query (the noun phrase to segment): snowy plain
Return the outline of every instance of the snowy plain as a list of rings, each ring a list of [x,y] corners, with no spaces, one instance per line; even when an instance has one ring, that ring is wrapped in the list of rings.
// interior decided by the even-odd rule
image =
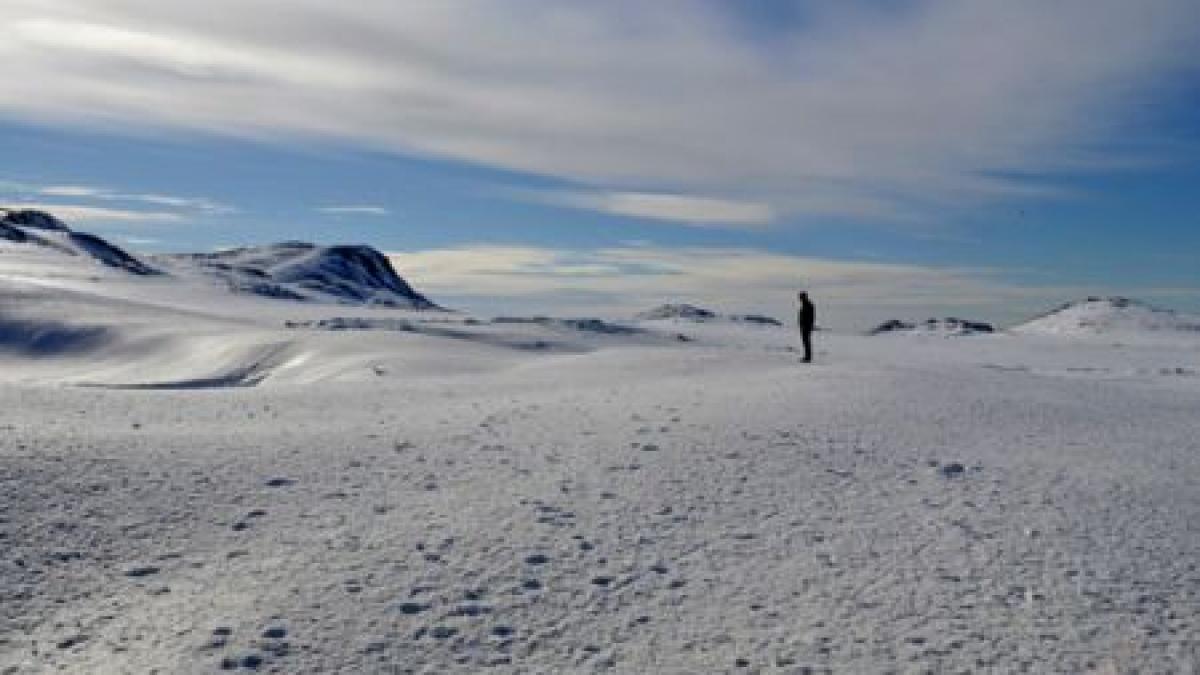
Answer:
[[[1115,322],[1122,330],[1033,329],[976,336],[818,334],[816,364],[798,364],[792,331],[770,325],[665,319],[606,324],[491,320],[450,313],[284,301],[234,293],[183,271],[145,277],[25,245],[0,242],[0,673],[409,673],[1198,672],[1200,650],[1200,333]]]

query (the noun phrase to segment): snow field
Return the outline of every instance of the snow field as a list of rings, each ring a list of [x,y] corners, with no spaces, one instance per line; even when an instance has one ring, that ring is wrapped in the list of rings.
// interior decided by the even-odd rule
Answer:
[[[0,247],[0,673],[282,673],[1193,672],[1200,667],[1200,420],[1200,343],[1190,331],[1130,330],[1118,306],[1119,331],[1069,335],[1021,331],[948,340],[934,334],[875,338],[818,332],[816,364],[798,364],[791,330],[750,322],[661,319],[623,323],[522,319],[497,321],[451,314],[288,302],[234,294],[199,277],[143,277],[5,244]]]
[[[198,391],[130,391],[32,385],[3,387],[3,499],[3,662],[17,671],[118,672],[211,672],[224,666],[293,672],[700,672],[922,669],[1185,672],[1197,663],[1197,463],[1194,377],[1088,379],[903,359],[905,349],[878,353],[896,341],[828,336],[816,366],[803,369],[789,352],[703,346],[613,348],[582,354],[530,355],[491,371]],[[876,362],[853,359],[854,350],[875,351]]]

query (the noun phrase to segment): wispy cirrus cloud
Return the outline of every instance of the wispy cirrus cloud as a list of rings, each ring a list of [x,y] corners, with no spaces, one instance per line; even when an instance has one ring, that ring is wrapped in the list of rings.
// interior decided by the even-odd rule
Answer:
[[[117,237],[122,241],[127,244],[135,246],[151,246],[161,244],[163,241],[157,238],[140,236],[127,234],[118,234]]]
[[[147,125],[279,140],[330,139],[404,154],[434,156],[553,177],[584,188],[568,202],[609,213],[738,227],[796,214],[905,219],[1045,191],[1054,172],[1122,164],[1115,145],[1139,147],[1138,117],[1173,95],[1179,72],[1193,72],[1200,49],[1200,6],[1193,0],[1155,0],[1152,7],[1125,0],[920,1],[867,7],[823,0],[805,5],[803,21],[745,31],[734,4],[695,2],[542,3],[531,0],[445,0],[434,3],[285,3],[268,0],[212,0],[202,5],[141,0],[8,0],[0,8],[6,31],[0,55],[9,76],[0,92],[0,112],[46,122],[142,128]]]
[[[373,205],[333,205],[329,206],[318,207],[316,210],[321,213],[329,215],[354,215],[383,216],[390,215],[390,210],[385,207]]]
[[[34,188],[28,188],[43,196],[108,201],[138,203],[211,213],[228,213],[234,211],[233,208],[210,199],[150,193],[128,193],[102,187],[83,185],[50,185]]]
[[[127,192],[94,185],[70,184],[36,185],[25,182],[0,180],[0,205],[12,208],[26,208],[47,211],[68,222],[87,223],[171,223],[185,221],[194,216],[233,213],[234,208],[210,199],[153,193]]]
[[[775,209],[765,203],[678,194],[637,192],[611,192],[564,190],[560,191],[523,191],[511,193],[537,202],[636,218],[667,221],[700,227],[738,227],[757,228],[773,222],[776,217]]]
[[[64,185],[60,186],[48,186],[34,190],[39,194],[54,197],[95,198],[100,198],[106,193],[102,189],[88,186],[70,185]]]
[[[13,201],[15,202],[0,202],[0,206],[12,209],[33,209],[48,212],[69,224],[116,223],[172,223],[184,220],[183,216],[174,212],[127,209],[41,201],[35,202]]]

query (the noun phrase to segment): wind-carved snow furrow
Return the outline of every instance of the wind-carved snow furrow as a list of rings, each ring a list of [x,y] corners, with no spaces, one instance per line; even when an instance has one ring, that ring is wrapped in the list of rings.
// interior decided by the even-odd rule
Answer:
[[[286,362],[290,345],[284,343],[255,349],[235,363],[221,368],[215,374],[176,380],[145,382],[116,382],[98,383],[83,381],[76,386],[99,388],[137,390],[204,389],[215,389],[235,387],[254,387],[267,380],[278,367]]]

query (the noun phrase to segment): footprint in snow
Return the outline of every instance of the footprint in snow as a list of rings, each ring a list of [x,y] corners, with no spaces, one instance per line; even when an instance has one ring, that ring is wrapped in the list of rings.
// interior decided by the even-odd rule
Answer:
[[[135,578],[145,577],[158,573],[162,569],[160,567],[149,565],[138,565],[130,568],[124,571],[124,575],[128,577]]]
[[[941,467],[940,471],[943,476],[948,477],[957,477],[963,475],[965,472],[965,467],[960,463],[954,462],[956,463],[949,463]]]
[[[453,609],[448,615],[452,617],[476,617],[493,612],[492,608],[487,605],[476,603],[465,603]]]
[[[80,634],[76,635],[73,635],[63,639],[56,643],[56,647],[61,650],[66,650],[83,643],[89,639],[87,635]]]
[[[219,665],[220,669],[225,670],[236,670],[240,668],[244,668],[248,670],[257,670],[262,666],[263,660],[260,655],[251,653],[240,658],[228,657],[222,659]]]

